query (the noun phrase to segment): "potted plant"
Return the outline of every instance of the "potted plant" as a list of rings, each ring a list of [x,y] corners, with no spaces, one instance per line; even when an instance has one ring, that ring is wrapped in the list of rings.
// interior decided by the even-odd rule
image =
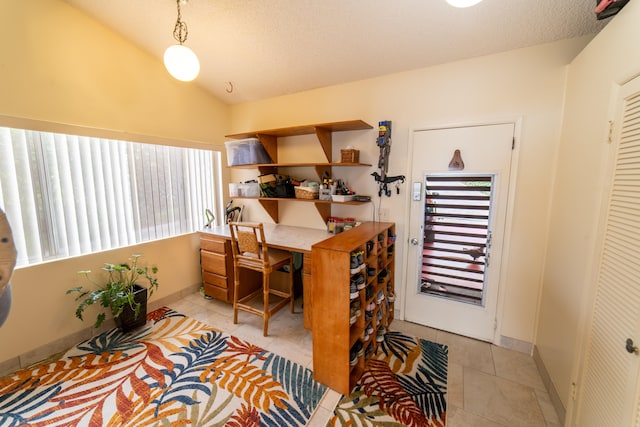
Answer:
[[[121,331],[126,332],[130,331],[146,324],[146,316],[147,300],[159,286],[155,275],[159,269],[155,266],[140,266],[138,262],[141,255],[135,254],[130,258],[128,263],[112,264],[106,263],[102,270],[106,271],[106,280],[99,282],[92,280],[90,276],[91,270],[78,271],[78,274],[83,276],[97,288],[92,290],[86,289],[81,285],[68,290],[67,294],[78,294],[75,300],[80,302],[75,312],[76,317],[83,321],[83,315],[86,308],[96,303],[111,310],[117,326]],[[105,309],[97,315],[94,326],[97,328],[101,326],[106,317]],[[148,287],[144,287],[140,282],[148,283]]]

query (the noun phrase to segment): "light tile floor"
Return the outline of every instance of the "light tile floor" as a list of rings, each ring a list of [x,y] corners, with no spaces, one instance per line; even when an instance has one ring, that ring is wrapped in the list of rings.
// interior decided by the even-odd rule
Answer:
[[[550,426],[557,427],[561,425],[532,358],[525,354],[495,346],[490,344],[396,319],[390,329],[450,346],[449,355],[447,400],[447,427]],[[233,313],[230,305],[214,300],[206,300],[197,292],[169,305],[173,309],[285,357],[312,370],[312,334],[304,328],[300,301],[296,301],[296,314],[291,314],[286,307],[274,315],[269,323],[269,337],[262,336],[262,318],[240,311],[238,325],[233,325]],[[308,425],[315,427],[325,426],[341,396],[330,389]]]

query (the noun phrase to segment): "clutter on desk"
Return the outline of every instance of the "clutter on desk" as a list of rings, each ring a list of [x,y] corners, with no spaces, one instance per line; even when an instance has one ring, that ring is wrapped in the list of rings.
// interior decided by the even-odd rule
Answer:
[[[334,234],[338,234],[344,231],[346,231],[358,225],[355,219],[350,217],[345,218],[337,217],[328,217],[327,220],[327,232]]]
[[[212,211],[208,208],[206,208],[205,211],[206,222],[204,226],[204,228],[211,228],[212,224],[215,225],[214,223],[215,217]]]
[[[244,205],[238,206],[232,206],[234,200],[229,200],[225,208],[225,224],[229,224],[231,222],[242,221],[242,214],[244,209]]]

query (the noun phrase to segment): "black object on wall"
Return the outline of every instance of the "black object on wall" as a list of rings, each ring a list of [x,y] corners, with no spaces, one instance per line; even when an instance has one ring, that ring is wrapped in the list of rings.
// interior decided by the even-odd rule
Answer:
[[[629,0],[596,0],[596,7],[595,11],[597,19],[600,20],[608,18],[616,14],[627,4]]]

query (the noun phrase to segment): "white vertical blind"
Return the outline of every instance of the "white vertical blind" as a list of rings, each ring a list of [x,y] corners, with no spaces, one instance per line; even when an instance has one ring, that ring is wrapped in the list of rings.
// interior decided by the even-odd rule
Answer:
[[[118,247],[195,231],[204,224],[205,210],[219,211],[216,206],[220,184],[214,181],[214,174],[219,170],[220,154],[212,151],[147,144],[115,140],[0,127],[0,205],[5,211],[14,233],[18,256],[18,266]]]

